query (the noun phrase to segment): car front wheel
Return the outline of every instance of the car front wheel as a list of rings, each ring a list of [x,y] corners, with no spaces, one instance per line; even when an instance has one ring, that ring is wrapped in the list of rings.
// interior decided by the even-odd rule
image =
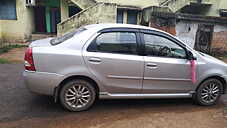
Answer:
[[[197,103],[201,105],[208,106],[213,105],[217,103],[221,95],[223,89],[223,85],[221,81],[217,79],[209,79],[205,81],[199,86],[199,88],[197,90],[196,95],[195,93],[194,98],[196,102]]]
[[[76,112],[86,110],[92,106],[95,101],[96,97],[96,92],[94,86],[89,82],[85,80],[74,80],[67,82],[62,88],[60,92],[60,101],[63,107],[69,110],[69,111],[73,111]]]

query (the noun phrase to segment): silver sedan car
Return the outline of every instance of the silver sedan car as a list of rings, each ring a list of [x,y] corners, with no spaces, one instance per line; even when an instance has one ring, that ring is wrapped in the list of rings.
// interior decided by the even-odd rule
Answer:
[[[226,94],[227,74],[227,64],[206,54],[194,50],[175,37],[165,32],[155,29],[143,26],[122,24],[95,24],[82,27],[72,32],[60,37],[54,38],[49,38],[32,42],[26,51],[25,56],[25,70],[23,74],[27,86],[31,91],[39,94],[50,95],[54,97],[55,101],[59,101],[63,107],[71,111],[81,111],[86,110],[92,106],[97,99],[123,99],[166,98],[193,98],[198,104],[207,106],[215,104],[222,94]]]

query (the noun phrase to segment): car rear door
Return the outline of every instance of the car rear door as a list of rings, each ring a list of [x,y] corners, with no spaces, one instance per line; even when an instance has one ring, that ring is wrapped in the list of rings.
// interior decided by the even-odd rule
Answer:
[[[190,91],[192,87],[191,76],[191,70],[190,61],[186,59],[187,57],[185,46],[178,41],[174,38],[166,34],[161,32],[151,31],[142,31],[141,35],[142,39],[142,41],[144,44],[144,53],[145,55],[144,60],[145,60],[143,88],[143,93],[183,93],[188,92]]]
[[[135,29],[124,29],[108,29],[104,30],[97,34],[97,35],[88,46],[85,46],[83,53],[84,58],[87,65],[91,73],[97,77],[101,81],[102,85],[106,87],[109,93],[122,93],[126,94],[131,93],[131,94],[136,93],[140,93],[142,90],[143,73],[144,67],[144,61],[143,56],[138,55],[139,43],[140,37],[139,39],[138,33],[139,31]]]

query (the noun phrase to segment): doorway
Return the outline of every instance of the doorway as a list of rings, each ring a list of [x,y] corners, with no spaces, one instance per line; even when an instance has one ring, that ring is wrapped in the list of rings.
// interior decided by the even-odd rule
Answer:
[[[45,11],[45,7],[43,6],[39,6],[34,8],[34,13],[35,27],[35,32],[38,33],[45,33],[47,32],[46,27],[46,22]]]
[[[52,34],[56,34],[57,32],[57,24],[61,22],[60,9],[61,8],[55,7],[39,6],[35,7],[34,8],[34,12],[35,28],[35,33],[41,34],[45,34],[47,33]]]
[[[51,33],[57,33],[57,24],[61,22],[60,11],[60,9],[58,8],[51,8],[51,15],[50,13],[51,19]]]
[[[195,46],[195,50],[196,50],[206,53],[210,53],[211,44],[213,36],[213,30],[214,26],[212,25],[200,24],[199,23],[198,28],[196,35]]]

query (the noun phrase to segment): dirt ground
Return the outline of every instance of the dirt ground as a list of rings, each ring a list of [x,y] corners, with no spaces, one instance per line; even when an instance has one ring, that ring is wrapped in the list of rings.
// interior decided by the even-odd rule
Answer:
[[[180,104],[178,106],[169,104],[163,105],[145,103],[140,106],[137,105],[133,107],[132,102],[130,106],[126,105],[118,105],[123,106],[122,108],[117,106],[117,101],[112,107],[104,105],[101,111],[97,109],[85,112],[76,113],[68,114],[56,117],[42,118],[32,118],[28,119],[9,122],[0,123],[0,128],[183,128],[227,128],[227,118],[224,118],[222,114],[222,108],[217,106],[209,108],[187,105],[189,106]],[[120,103],[124,104],[123,102]]]
[[[6,53],[0,55],[0,59],[1,58],[8,60],[9,62],[16,63],[23,63],[24,57],[24,53],[26,49],[26,47],[22,47],[24,48],[15,48]]]
[[[223,61],[227,63],[227,58],[224,58]]]

